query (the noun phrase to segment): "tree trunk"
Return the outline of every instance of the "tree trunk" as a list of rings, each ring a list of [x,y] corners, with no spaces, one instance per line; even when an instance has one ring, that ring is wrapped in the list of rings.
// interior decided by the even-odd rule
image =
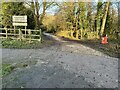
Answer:
[[[46,0],[44,0],[43,5],[43,10],[42,14],[40,18],[40,22],[42,22],[45,15],[46,8],[47,4]]]
[[[99,38],[100,29],[101,23],[102,17],[101,19],[102,15],[102,5],[103,5],[101,1],[102,0],[97,0],[99,1],[97,5],[97,11],[94,24],[95,24],[95,30],[97,33],[97,38]]]
[[[77,40],[79,36],[78,25],[78,21],[76,17],[76,38]]]
[[[72,40],[74,38],[73,34],[74,32],[71,28],[71,36]]]
[[[105,26],[107,15],[110,2],[109,0],[107,3],[106,1],[105,11],[102,21],[102,23],[100,31],[100,35],[101,37],[104,33]]]
[[[39,25],[39,8],[38,10],[39,7],[38,2],[32,1],[31,6],[34,16],[35,24],[35,28],[38,29]]]
[[[39,29],[40,28],[39,15],[39,5],[37,0],[35,3],[35,17],[36,25],[36,29]]]
[[[79,39],[79,32],[80,31],[76,30],[76,39]]]
[[[92,28],[92,3],[88,2],[88,6],[87,9],[88,7],[87,18],[90,31],[94,30]]]

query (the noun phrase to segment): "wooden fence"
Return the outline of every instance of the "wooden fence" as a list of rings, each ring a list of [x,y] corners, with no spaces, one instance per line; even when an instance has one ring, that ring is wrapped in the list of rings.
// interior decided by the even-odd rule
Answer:
[[[0,39],[3,38],[1,39],[5,38],[8,39],[8,38],[12,39],[16,39],[21,41],[22,40],[27,40],[31,41],[34,40],[41,41],[42,39],[41,29],[39,30],[23,29],[16,29],[4,28],[0,28]]]

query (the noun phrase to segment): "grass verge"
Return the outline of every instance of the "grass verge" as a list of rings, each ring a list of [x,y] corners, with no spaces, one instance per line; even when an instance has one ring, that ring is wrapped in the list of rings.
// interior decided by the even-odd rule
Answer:
[[[6,63],[2,64],[2,69],[0,69],[0,77],[5,76],[9,74],[14,70],[17,68],[26,68],[27,66],[31,66],[36,64],[38,62],[34,60],[28,61],[27,60],[22,62],[16,63],[13,65],[9,63]]]
[[[2,39],[1,45],[2,43],[2,48],[6,48],[17,49],[35,49],[42,48],[46,46],[49,46],[55,43],[54,42],[53,40],[49,40],[47,37],[43,36],[42,40],[42,44],[40,41],[31,41],[29,44],[29,41],[25,41],[25,40],[22,41],[10,39]]]
[[[85,41],[81,41],[79,42],[89,47],[102,52],[107,55],[113,57],[120,58],[120,55],[119,57],[120,53],[120,47],[119,43],[113,42],[109,40],[107,44],[101,44],[100,40],[89,40]]]
[[[13,71],[15,67],[13,65],[9,64],[2,64],[2,69],[0,71],[0,76],[4,76],[10,74],[8,73],[12,73],[10,72]]]

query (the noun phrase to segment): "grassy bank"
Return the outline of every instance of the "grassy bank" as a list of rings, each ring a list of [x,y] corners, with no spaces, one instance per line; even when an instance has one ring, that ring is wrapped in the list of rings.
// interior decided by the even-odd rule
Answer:
[[[79,42],[89,47],[97,50],[103,52],[103,53],[112,57],[120,58],[120,47],[119,43],[118,43],[114,41],[109,40],[108,43],[109,44],[101,44],[100,40],[92,40],[82,41],[82,40]]]
[[[9,39],[2,39],[1,44],[2,44],[2,48],[6,48],[17,49],[36,49],[43,48],[43,47],[52,45],[52,44],[55,42],[51,40],[44,36],[42,38],[42,43],[39,41],[30,41],[32,42],[26,41],[24,39],[24,41]]]

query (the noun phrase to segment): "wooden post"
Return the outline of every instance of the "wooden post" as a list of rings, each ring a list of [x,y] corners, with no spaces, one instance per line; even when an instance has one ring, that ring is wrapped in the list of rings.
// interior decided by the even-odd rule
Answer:
[[[31,41],[31,30],[29,28],[29,44]]]
[[[41,29],[40,30],[40,40],[38,41],[42,42],[42,38]]]
[[[26,37],[26,25],[25,27],[25,39]]]
[[[19,40],[20,38],[20,28],[19,30]]]
[[[15,34],[15,25],[14,27],[14,36]]]
[[[19,38],[21,42],[21,30],[19,28]]]
[[[7,28],[5,28],[6,32],[6,39],[8,39],[8,33],[7,30],[8,32]]]

